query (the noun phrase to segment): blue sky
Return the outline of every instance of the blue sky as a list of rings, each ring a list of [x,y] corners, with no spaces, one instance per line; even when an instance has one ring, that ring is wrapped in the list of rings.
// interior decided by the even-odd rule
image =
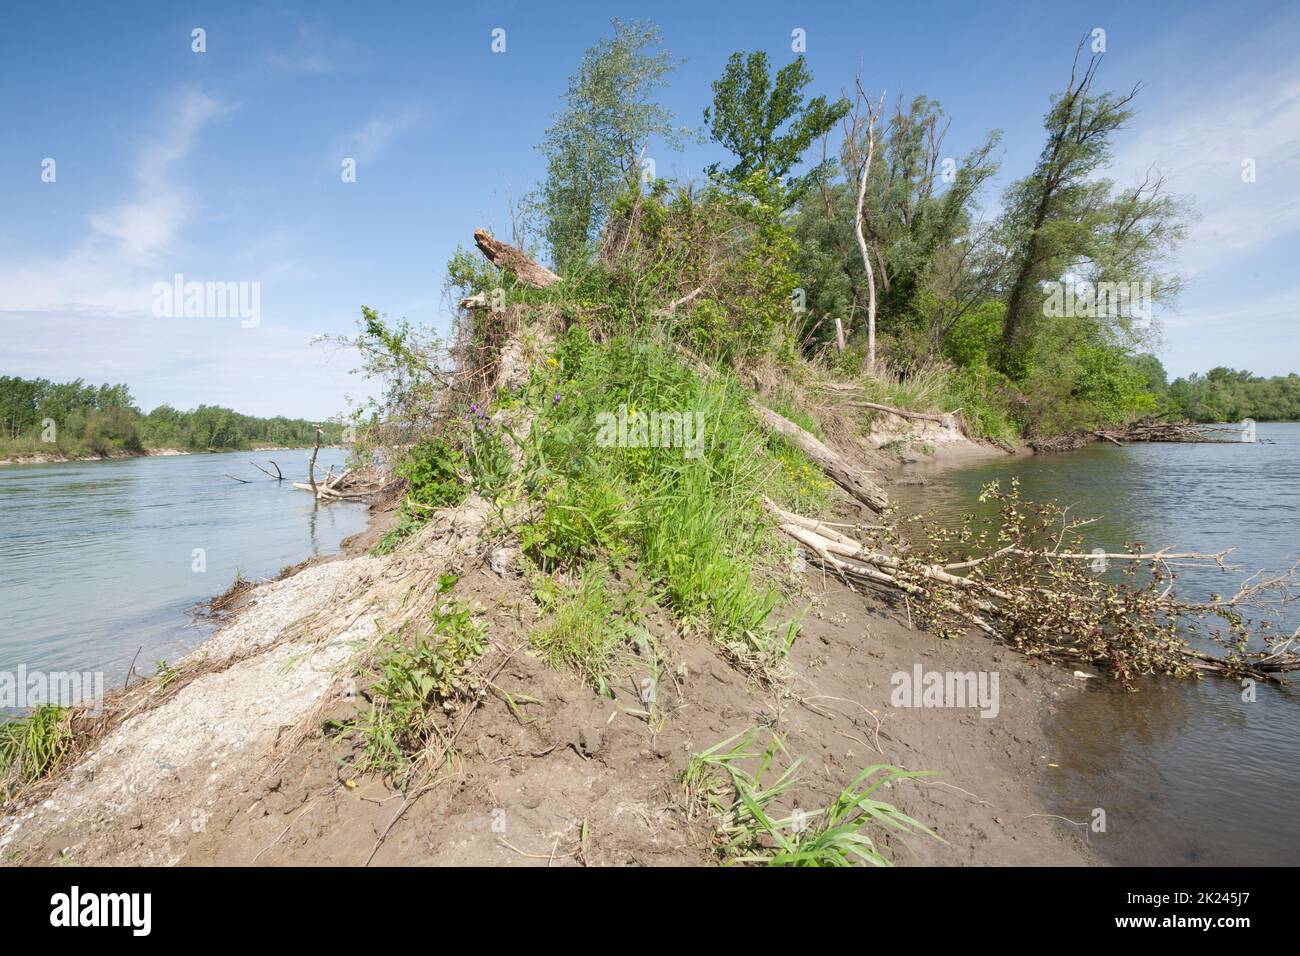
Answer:
[[[128,382],[142,405],[221,403],[255,414],[329,415],[366,392],[347,355],[307,344],[315,334],[351,332],[361,305],[446,327],[442,266],[480,224],[509,235],[508,197],[526,193],[543,171],[537,144],[583,51],[608,31],[609,16],[654,19],[682,64],[662,98],[682,123],[698,127],[711,82],[733,50],[765,49],[777,65],[791,60],[790,31],[803,28],[816,91],[835,95],[861,67],[866,88],[937,98],[953,120],[946,151],[958,157],[993,127],[1004,130],[1003,172],[986,198],[991,211],[1005,183],[1033,168],[1049,94],[1064,85],[1077,39],[1097,26],[1106,30],[1107,52],[1099,81],[1110,89],[1145,83],[1131,127],[1117,139],[1112,177],[1125,184],[1156,162],[1201,213],[1179,263],[1189,282],[1174,312],[1165,311],[1161,357],[1174,375],[1225,364],[1271,375],[1300,369],[1300,69],[1300,10],[1281,2],[1210,3],[661,3],[650,4],[236,3],[6,4],[0,21],[0,374]],[[158,318],[151,311],[153,285],[180,272],[187,280],[260,283],[260,324],[244,329],[237,318]],[[713,145],[692,144],[679,154],[651,145],[659,176],[697,177],[720,153]],[[357,159],[357,182],[341,182],[342,158]],[[207,53],[190,50],[194,27],[206,30]],[[491,52],[491,30],[506,30],[506,53]],[[1255,159],[1257,181],[1242,183],[1241,162]],[[42,182],[44,159],[55,159],[56,181]]]

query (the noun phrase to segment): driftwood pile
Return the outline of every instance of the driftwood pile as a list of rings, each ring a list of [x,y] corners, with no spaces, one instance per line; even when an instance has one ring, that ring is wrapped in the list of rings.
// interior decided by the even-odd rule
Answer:
[[[1055,453],[1075,450],[1098,440],[1120,445],[1143,442],[1164,443],[1203,443],[1253,441],[1253,435],[1240,425],[1224,424],[1201,424],[1165,421],[1158,419],[1147,419],[1125,425],[1029,439],[1027,443],[1037,453]]]
[[[367,501],[386,487],[387,482],[382,472],[375,467],[356,470],[345,469],[334,475],[332,465],[322,477],[310,483],[294,482],[293,488],[313,492],[318,501],[327,502],[348,500],[353,501]]]
[[[1148,419],[1117,428],[1097,430],[1093,433],[1096,437],[1119,444],[1130,442],[1232,442],[1242,441],[1243,427],[1234,425],[1209,425],[1171,422]]]
[[[1068,576],[1051,573],[1063,563],[1107,561],[1141,563],[1166,571],[1173,567],[1217,567],[1226,570],[1227,551],[1213,554],[1174,551],[1101,553],[1063,550],[1030,550],[1007,546],[991,553],[966,560],[943,563],[928,563],[908,558],[904,550],[866,544],[847,535],[839,526],[784,510],[767,498],[763,503],[777,517],[781,531],[807,549],[814,563],[849,584],[877,585],[896,590],[912,600],[931,602],[995,639],[1008,640],[1007,627],[1014,625],[1013,616],[1027,605],[1075,607],[1085,595],[1067,590]],[[1287,639],[1272,642],[1266,651],[1215,655],[1179,642],[1160,645],[1160,651],[1178,656],[1187,671],[1282,682],[1282,674],[1300,669],[1300,653],[1293,649],[1300,640],[1300,630]],[[1246,580],[1232,596],[1185,604],[1173,595],[1171,585],[1151,601],[1147,609],[1168,615],[1234,613],[1249,606],[1259,606],[1268,594],[1280,594],[1282,603],[1292,599],[1296,571],[1273,575],[1258,574]],[[1016,574],[1014,583],[971,571],[1008,557],[1040,565],[1044,573],[1027,584],[1024,577]],[[1107,667],[1110,661],[1063,635],[1059,644],[1045,648],[1041,656]]]

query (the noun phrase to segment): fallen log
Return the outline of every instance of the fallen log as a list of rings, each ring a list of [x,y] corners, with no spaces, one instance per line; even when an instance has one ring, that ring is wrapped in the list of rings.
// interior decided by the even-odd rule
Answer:
[[[855,466],[804,429],[755,401],[750,400],[750,406],[759,422],[764,428],[789,440],[841,487],[853,497],[878,514],[889,506],[889,496],[864,470]]]
[[[560,276],[537,263],[522,250],[494,238],[485,229],[475,229],[474,238],[477,247],[494,265],[513,274],[520,283],[536,288],[545,288],[562,280]]]
[[[1162,421],[1158,419],[1145,420],[1102,429],[1083,430],[1061,435],[1034,437],[1027,443],[1037,453],[1052,453],[1075,450],[1094,440],[1106,441],[1119,446],[1129,443],[1147,442],[1158,443],[1231,443],[1259,441],[1241,425],[1223,424],[1202,424]]]
[[[954,429],[964,433],[959,413],[960,409],[950,413],[925,413],[908,410],[873,402],[856,400],[840,403],[847,407],[862,408],[883,412],[898,417],[910,420],[917,420],[935,422],[946,428]]]

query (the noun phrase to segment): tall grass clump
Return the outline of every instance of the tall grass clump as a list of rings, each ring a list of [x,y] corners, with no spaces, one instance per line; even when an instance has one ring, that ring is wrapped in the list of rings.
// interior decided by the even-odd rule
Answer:
[[[638,593],[617,588],[607,569],[596,564],[586,567],[577,586],[564,586],[549,575],[538,575],[535,593],[546,619],[530,636],[531,643],[554,668],[573,672],[603,696],[610,696],[610,675],[619,656],[640,632]]]
[[[0,722],[0,792],[12,796],[28,785],[56,770],[71,748],[72,733],[69,723],[71,709],[50,704],[35,707],[31,715]]]
[[[520,533],[526,550],[545,570],[575,569],[601,557],[633,558],[656,590],[655,597],[672,610],[688,630],[711,635],[740,656],[775,664],[785,655],[792,630],[781,633],[771,619],[780,594],[762,581],[762,569],[772,565],[782,551],[763,518],[762,493],[787,497],[792,485],[785,463],[751,417],[742,388],[728,376],[706,379],[685,364],[661,331],[623,334],[597,344],[582,326],[574,326],[557,343],[553,355],[534,375],[525,400],[534,413],[525,480],[535,502],[534,516]],[[681,441],[669,447],[652,447],[617,436],[611,422],[655,413],[672,413],[690,417]]]
[[[397,782],[406,782],[416,761],[433,739],[443,739],[436,721],[440,714],[455,712],[459,700],[471,694],[472,666],[485,651],[487,625],[477,620],[467,604],[446,598],[458,578],[447,573],[440,579],[435,602],[427,621],[410,624],[385,639],[376,666],[378,673],[364,695],[371,705],[354,723],[361,742],[360,770],[377,772]]]

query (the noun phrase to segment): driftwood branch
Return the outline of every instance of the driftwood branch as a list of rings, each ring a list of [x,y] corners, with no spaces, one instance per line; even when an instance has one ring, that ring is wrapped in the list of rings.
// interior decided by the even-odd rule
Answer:
[[[309,471],[308,478],[311,492],[316,495],[317,489],[317,484],[315,476],[316,462],[320,446],[322,430],[318,424],[315,430],[315,443],[309,465]]]
[[[925,413],[908,410],[873,402],[856,400],[841,403],[848,407],[861,408],[883,412],[898,417],[910,420],[932,421],[947,428],[963,431],[961,426],[960,409],[949,413]]]

